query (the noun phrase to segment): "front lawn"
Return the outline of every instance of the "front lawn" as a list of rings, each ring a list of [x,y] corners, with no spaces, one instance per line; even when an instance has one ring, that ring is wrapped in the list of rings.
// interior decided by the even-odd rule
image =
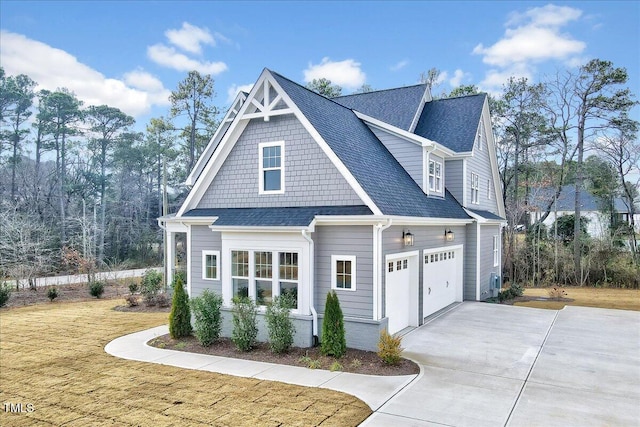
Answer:
[[[549,298],[549,288],[525,288],[523,298],[517,298],[513,303],[514,305],[549,309],[561,309],[566,305],[631,310],[640,311],[640,290],[634,289],[605,288],[583,287],[564,287],[563,290],[567,293],[563,297],[563,301],[556,301]]]
[[[167,313],[132,313],[113,311],[114,300],[71,303],[51,303],[18,308],[0,310],[0,401],[5,405],[0,414],[0,426],[31,426],[48,425],[89,426],[114,425],[128,426],[151,425],[155,426],[281,426],[289,425],[356,426],[372,413],[368,406],[355,397],[334,391],[183,369],[174,367],[119,359],[104,353],[104,346],[115,337],[167,323]],[[8,403],[13,410],[23,409],[21,414],[6,410]]]

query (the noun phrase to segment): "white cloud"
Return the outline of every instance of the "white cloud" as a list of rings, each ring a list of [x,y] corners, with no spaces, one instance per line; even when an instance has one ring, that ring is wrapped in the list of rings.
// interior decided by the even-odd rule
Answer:
[[[227,104],[229,104],[234,101],[235,98],[238,93],[242,91],[247,93],[250,92],[253,87],[253,83],[250,84],[240,85],[233,84],[228,88],[227,93]]]
[[[363,85],[366,81],[366,74],[360,69],[361,64],[352,59],[348,59],[336,62],[332,61],[327,57],[324,57],[319,65],[309,64],[308,68],[304,71],[304,79],[306,83],[310,82],[314,79],[327,78],[333,83],[347,89],[356,89]]]
[[[458,87],[462,84],[464,77],[468,77],[468,73],[463,72],[461,69],[456,69],[453,76],[449,79],[449,84],[454,88]]]
[[[480,86],[489,91],[500,87],[506,80],[499,81],[503,76],[530,77],[535,69],[535,65],[548,61],[560,61],[567,64],[576,63],[586,47],[586,43],[575,39],[569,34],[562,31],[562,27],[581,18],[582,14],[581,10],[565,6],[557,6],[550,4],[543,7],[532,8],[523,13],[512,13],[506,23],[506,29],[503,37],[492,45],[485,47],[481,42],[473,50],[473,54],[482,55],[484,63],[492,66]]]
[[[202,54],[202,44],[206,44],[214,47],[216,43],[214,38],[207,28],[202,28],[192,25],[187,22],[183,22],[181,29],[170,29],[165,32],[165,35],[170,43],[190,53],[197,54]]]
[[[26,74],[38,83],[38,89],[55,90],[59,88],[68,88],[87,105],[99,105],[106,104],[120,109],[124,112],[135,117],[147,113],[153,105],[169,105],[168,92],[156,78],[139,70],[126,74],[123,80],[108,78],[96,70],[78,61],[76,57],[62,50],[28,38],[23,35],[2,30],[0,34],[0,62],[8,75]]]
[[[151,60],[160,65],[180,71],[190,71],[195,70],[201,73],[206,74],[217,75],[227,70],[227,66],[224,62],[218,61],[219,62],[200,61],[190,58],[183,54],[176,51],[176,49],[162,44],[156,44],[147,48],[147,55]]]
[[[390,70],[393,71],[398,71],[406,67],[409,63],[409,61],[407,60],[403,60],[390,67]]]

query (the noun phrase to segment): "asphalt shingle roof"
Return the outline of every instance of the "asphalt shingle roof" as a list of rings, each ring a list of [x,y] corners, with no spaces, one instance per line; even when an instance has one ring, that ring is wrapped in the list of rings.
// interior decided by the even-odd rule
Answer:
[[[312,221],[316,215],[372,215],[371,210],[366,206],[321,206],[317,207],[281,207],[259,208],[218,208],[194,209],[184,213],[184,217],[218,217],[214,225],[219,226],[308,226]]]
[[[348,108],[362,113],[404,130],[409,130],[412,122],[422,103],[422,99],[426,90],[425,84],[411,86],[398,88],[350,95],[332,98],[332,100]]]
[[[570,184],[562,187],[560,194],[557,199],[557,211],[575,211],[575,185]],[[549,201],[553,199],[555,192],[555,188],[547,187],[532,191],[530,199],[530,205],[540,210],[545,209]],[[586,189],[583,189],[580,194],[580,201],[581,211],[600,211],[602,207],[597,197],[596,197]],[[614,199],[614,209],[618,212],[625,213],[630,211],[620,197]]]
[[[495,220],[505,220],[505,219],[491,212],[482,210],[468,209],[470,211],[486,219]]]
[[[439,143],[456,152],[467,152],[472,151],[486,94],[473,95],[435,100],[426,104],[422,112],[414,133],[418,135]]]
[[[468,215],[451,194],[446,192],[445,198],[431,198],[425,195],[422,190],[368,127],[350,109],[309,90],[276,73],[271,72],[276,80],[352,174],[383,214],[390,215],[422,217],[468,219]]]

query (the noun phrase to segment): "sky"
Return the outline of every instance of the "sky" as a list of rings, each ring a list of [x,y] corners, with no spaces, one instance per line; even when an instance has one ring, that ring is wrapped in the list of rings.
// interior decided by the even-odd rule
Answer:
[[[150,118],[168,114],[170,93],[191,69],[214,76],[216,94],[215,104],[225,111],[239,89],[248,90],[265,66],[301,84],[322,76],[341,86],[345,95],[366,84],[378,90],[418,83],[421,74],[434,67],[442,72],[436,94],[464,84],[477,85],[481,90],[497,94],[509,76],[524,77],[535,83],[561,70],[573,69],[593,58],[611,60],[614,66],[627,68],[630,90],[637,95],[640,90],[640,1],[523,2],[511,1],[429,1],[391,2],[343,1],[265,2],[237,1],[215,2],[197,1],[26,1],[0,0],[0,64],[8,75],[27,74],[43,89],[69,88],[87,105],[107,104],[135,117],[142,130]],[[640,121],[640,109],[635,107],[632,117]]]

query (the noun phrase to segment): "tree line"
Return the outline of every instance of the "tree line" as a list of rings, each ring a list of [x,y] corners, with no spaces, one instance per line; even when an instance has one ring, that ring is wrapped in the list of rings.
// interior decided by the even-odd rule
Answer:
[[[135,119],[117,108],[106,105],[86,105],[66,88],[36,91],[37,83],[26,75],[8,76],[0,67],[0,277],[30,279],[36,276],[75,270],[82,264],[85,268],[126,263],[133,265],[158,264],[161,260],[163,235],[155,220],[166,212],[173,212],[187,194],[182,183],[217,127],[217,109],[214,105],[214,81],[210,76],[191,71],[170,95],[171,106],[167,116],[149,119],[144,132],[135,131]],[[163,207],[163,196],[168,193],[167,206]]]

